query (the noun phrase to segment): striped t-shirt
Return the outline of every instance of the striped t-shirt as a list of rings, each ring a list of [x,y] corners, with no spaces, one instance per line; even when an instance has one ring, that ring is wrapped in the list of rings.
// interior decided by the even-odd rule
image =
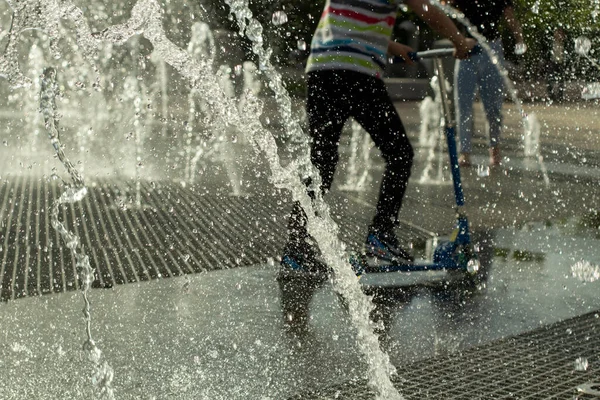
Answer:
[[[325,7],[312,40],[310,55],[307,62],[306,72],[322,70],[352,70],[380,78],[386,65],[388,43],[392,33],[400,0],[326,0]]]

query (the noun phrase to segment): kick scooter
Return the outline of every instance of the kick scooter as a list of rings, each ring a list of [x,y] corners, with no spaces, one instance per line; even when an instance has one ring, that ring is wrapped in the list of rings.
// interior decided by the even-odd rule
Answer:
[[[412,60],[416,61],[427,58],[432,58],[433,60],[441,95],[444,123],[444,132],[446,137],[456,205],[456,222],[453,230],[448,239],[440,242],[435,248],[432,261],[428,262],[393,262],[388,264],[370,263],[365,254],[350,254],[350,263],[357,276],[361,278],[366,275],[396,272],[437,271],[461,271],[472,276],[476,275],[480,268],[480,264],[471,242],[468,219],[464,210],[465,201],[458,160],[455,136],[455,120],[453,115],[451,98],[448,93],[442,62],[442,58],[452,55],[454,49],[437,49],[420,52],[409,53]],[[475,54],[482,50],[478,45],[470,53]]]

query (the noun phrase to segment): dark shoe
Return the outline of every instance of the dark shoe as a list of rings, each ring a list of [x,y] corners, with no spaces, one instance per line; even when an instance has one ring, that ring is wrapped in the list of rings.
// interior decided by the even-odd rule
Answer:
[[[309,320],[309,308],[311,300],[315,292],[329,277],[329,269],[322,260],[320,252],[315,244],[305,241],[291,241],[286,244],[280,264],[280,268],[276,278],[280,287],[281,302],[285,327],[292,333],[298,334],[306,332]]]
[[[298,242],[290,241],[286,244],[280,264],[280,269],[277,278],[278,281],[293,279],[303,279],[312,281],[317,283],[321,283],[328,279],[329,269],[323,259],[320,251],[309,235],[305,240]]]
[[[409,253],[400,247],[398,240],[395,234],[391,230],[386,232],[371,232],[368,236],[365,245],[365,252],[367,256],[374,257],[384,261],[395,262],[414,262],[414,257]]]

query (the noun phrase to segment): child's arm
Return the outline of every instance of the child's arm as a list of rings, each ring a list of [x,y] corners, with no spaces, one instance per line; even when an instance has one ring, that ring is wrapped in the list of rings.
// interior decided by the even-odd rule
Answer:
[[[405,0],[405,4],[409,7],[425,22],[440,34],[450,40],[456,48],[455,57],[463,59],[469,57],[469,51],[473,48],[476,43],[475,39],[467,38],[460,33],[450,18],[446,15],[438,8],[430,4],[428,0]]]

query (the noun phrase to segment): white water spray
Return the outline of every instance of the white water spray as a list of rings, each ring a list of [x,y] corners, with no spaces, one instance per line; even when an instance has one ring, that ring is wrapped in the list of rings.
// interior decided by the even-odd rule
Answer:
[[[346,181],[340,188],[341,190],[352,191],[365,191],[373,179],[371,175],[371,159],[370,152],[374,145],[369,135],[360,125],[357,121],[352,120],[351,125],[351,133],[350,149],[351,153],[348,161]]]
[[[425,184],[434,184],[451,183],[451,180],[444,180],[443,172],[444,170],[444,151],[445,145],[444,126],[445,122],[442,113],[442,100],[438,81],[439,77],[436,75],[431,78],[430,85],[434,93],[434,98],[426,97],[419,106],[421,121],[419,139],[419,143],[421,147],[426,149],[427,153],[426,164],[420,179],[420,183]],[[435,176],[433,176],[434,164],[438,166]],[[447,83],[446,87],[450,87]]]
[[[81,201],[88,192],[82,177],[64,153],[59,137],[57,109],[55,99],[58,92],[56,81],[56,71],[52,68],[47,68],[43,71],[40,96],[40,110],[44,118],[46,130],[58,157],[67,170],[73,182],[73,186],[68,188],[53,205],[51,211],[51,222],[53,227],[60,235],[66,245],[71,251],[76,261],[76,266],[81,283],[81,288],[84,301],[84,315],[87,339],[84,343],[83,348],[94,367],[92,382],[98,395],[101,399],[114,400],[114,391],[112,387],[113,371],[107,361],[102,361],[102,352],[96,345],[92,335],[92,327],[91,308],[89,298],[89,292],[94,279],[94,271],[77,236],[68,230],[60,220],[58,216],[61,205],[70,204]]]
[[[270,86],[273,90],[290,137],[297,145],[292,149],[302,156],[287,168],[282,168],[277,151],[277,146],[271,133],[262,128],[258,116],[250,112],[238,113],[233,101],[225,96],[220,89],[207,63],[194,61],[188,53],[175,45],[166,37],[161,21],[162,15],[160,6],[156,0],[139,0],[132,9],[130,19],[121,24],[110,26],[100,32],[92,34],[88,24],[81,10],[68,0],[63,1],[60,6],[52,0],[46,0],[42,5],[50,10],[45,16],[52,16],[51,21],[38,27],[52,26],[60,17],[73,21],[77,35],[77,42],[89,62],[93,63],[93,56],[101,42],[123,44],[133,35],[142,34],[151,42],[157,55],[189,81],[190,85],[205,94],[209,99],[209,105],[216,121],[226,127],[232,125],[243,127],[257,148],[266,155],[272,173],[271,180],[276,186],[290,190],[294,198],[299,201],[309,216],[308,230],[320,243],[326,261],[335,272],[335,289],[343,294],[348,304],[352,321],[358,330],[358,345],[367,360],[369,382],[379,393],[379,399],[402,399],[392,384],[389,376],[395,371],[387,355],[381,351],[377,337],[373,333],[373,326],[368,316],[375,307],[363,293],[346,258],[343,244],[339,239],[339,229],[330,216],[328,206],[323,202],[318,190],[316,200],[312,202],[299,175],[314,177],[313,184],[318,188],[320,181],[308,156],[307,140],[296,121],[292,119],[290,101],[281,81],[281,75],[274,73],[269,73]],[[270,53],[263,49],[260,23],[252,19],[246,4],[235,3],[233,8],[241,27],[254,43],[254,50],[260,55],[261,65],[265,71],[274,72],[269,60]],[[12,86],[20,84],[18,64],[9,64],[10,70],[6,70],[6,64],[0,65],[1,71],[7,71]],[[104,388],[109,387],[113,376],[107,372],[96,382],[101,382]],[[75,187],[83,187],[83,181],[78,181],[74,175]],[[52,140],[58,153],[62,151],[56,141]],[[247,110],[259,101],[249,101]],[[317,217],[313,204],[318,212]]]
[[[321,249],[326,262],[334,272],[334,289],[343,296],[347,303],[351,319],[358,332],[358,347],[367,361],[368,368],[367,375],[369,383],[378,394],[378,399],[390,400],[403,398],[392,384],[389,376],[396,372],[387,355],[381,349],[370,318],[374,305],[364,294],[348,261],[345,252],[345,245],[339,240],[339,227],[331,218],[327,204],[323,201],[320,191],[320,177],[310,160],[307,136],[303,133],[298,121],[292,116],[291,100],[282,82],[282,78],[270,61],[271,51],[263,46],[262,27],[258,21],[254,19],[247,0],[224,0],[231,8],[230,13],[236,17],[241,33],[246,35],[253,44],[252,49],[259,58],[261,69],[269,81],[269,87],[273,90],[292,150],[297,155],[289,171],[281,169],[277,158],[277,148],[271,135],[262,137],[268,141],[260,144],[271,148],[266,152],[273,172],[273,181],[277,186],[289,189],[292,193],[294,199],[300,202],[308,217],[307,230],[315,238]],[[311,179],[311,189],[316,196],[312,202],[300,177]]]

